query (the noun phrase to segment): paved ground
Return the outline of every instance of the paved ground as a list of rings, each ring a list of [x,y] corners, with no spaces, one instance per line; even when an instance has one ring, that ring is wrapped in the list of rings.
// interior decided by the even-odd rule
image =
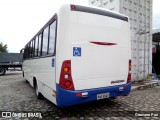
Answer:
[[[50,119],[55,120],[53,119],[72,120],[80,119],[93,120],[98,120],[96,119],[103,120],[103,119],[110,120],[142,120],[147,119],[145,120],[150,120],[160,119],[160,86],[154,87],[149,89],[136,91],[132,92],[129,96],[124,97],[120,97],[116,100],[104,100],[87,103],[66,108],[58,108],[53,104],[47,100],[45,99],[41,100],[41,101],[36,99],[34,90],[30,85],[26,83],[22,76],[23,75],[19,72],[9,72],[4,76],[0,76],[0,111],[15,111],[19,112],[26,111],[41,111],[43,119],[50,120]],[[158,113],[159,117],[135,117],[135,113],[141,113],[138,111],[146,111],[145,113],[151,114],[154,110]],[[28,118],[25,118],[25,120],[28,120]]]

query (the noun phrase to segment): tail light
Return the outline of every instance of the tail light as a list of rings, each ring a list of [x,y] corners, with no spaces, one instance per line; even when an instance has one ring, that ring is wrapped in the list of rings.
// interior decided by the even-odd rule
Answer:
[[[128,76],[127,83],[131,82],[131,78],[132,80],[131,75],[131,68],[132,68],[131,64],[131,60],[129,60],[129,67]]]
[[[62,64],[60,78],[60,83],[59,83],[61,88],[69,90],[75,90],[74,87],[73,80],[72,82],[71,68],[71,60],[65,60]]]
[[[73,5],[71,5],[71,10],[74,11],[75,10],[75,6]]]

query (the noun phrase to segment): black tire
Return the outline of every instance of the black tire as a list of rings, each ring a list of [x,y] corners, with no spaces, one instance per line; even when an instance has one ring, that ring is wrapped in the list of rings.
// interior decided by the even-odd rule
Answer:
[[[2,76],[6,73],[6,69],[4,67],[0,67],[0,76]]]
[[[23,77],[24,77],[24,70],[22,73]]]
[[[25,82],[28,83],[30,83],[26,80],[25,78]]]
[[[41,93],[40,93],[38,89],[38,85],[36,81],[35,87],[35,91],[37,98],[37,99],[41,100],[43,97]]]

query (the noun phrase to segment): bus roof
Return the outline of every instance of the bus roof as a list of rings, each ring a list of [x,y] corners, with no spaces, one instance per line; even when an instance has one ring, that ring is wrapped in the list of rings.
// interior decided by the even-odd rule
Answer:
[[[69,6],[74,6],[74,11],[84,12],[89,13],[101,15],[110,17],[114,18],[128,22],[129,18],[126,16],[116,12],[102,8],[98,7],[90,6],[89,5],[85,6],[72,4],[65,4],[60,7]],[[25,46],[26,48],[26,45],[34,39],[43,31],[45,27],[53,21],[53,19],[56,19],[57,15],[57,13],[55,13],[47,23],[33,36],[32,39],[28,42],[27,43]]]
[[[103,9],[97,7],[85,6],[75,5],[71,5],[71,7],[74,6],[74,10],[73,11],[85,12],[95,14],[106,16],[118,19],[123,20],[128,22],[128,17],[123,15],[109,10]]]

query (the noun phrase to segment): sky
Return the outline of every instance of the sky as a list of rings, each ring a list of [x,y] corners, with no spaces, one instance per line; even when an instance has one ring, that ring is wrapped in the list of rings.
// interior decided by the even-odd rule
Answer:
[[[3,42],[3,44],[7,44],[9,52],[19,52],[25,45],[42,27],[54,14],[61,5],[65,3],[71,3],[83,5],[88,5],[88,0],[1,0],[0,3],[0,42]],[[160,0],[153,0],[153,28],[160,28]]]
[[[153,25],[153,29],[160,29],[160,0],[153,0],[153,18],[152,23]]]

